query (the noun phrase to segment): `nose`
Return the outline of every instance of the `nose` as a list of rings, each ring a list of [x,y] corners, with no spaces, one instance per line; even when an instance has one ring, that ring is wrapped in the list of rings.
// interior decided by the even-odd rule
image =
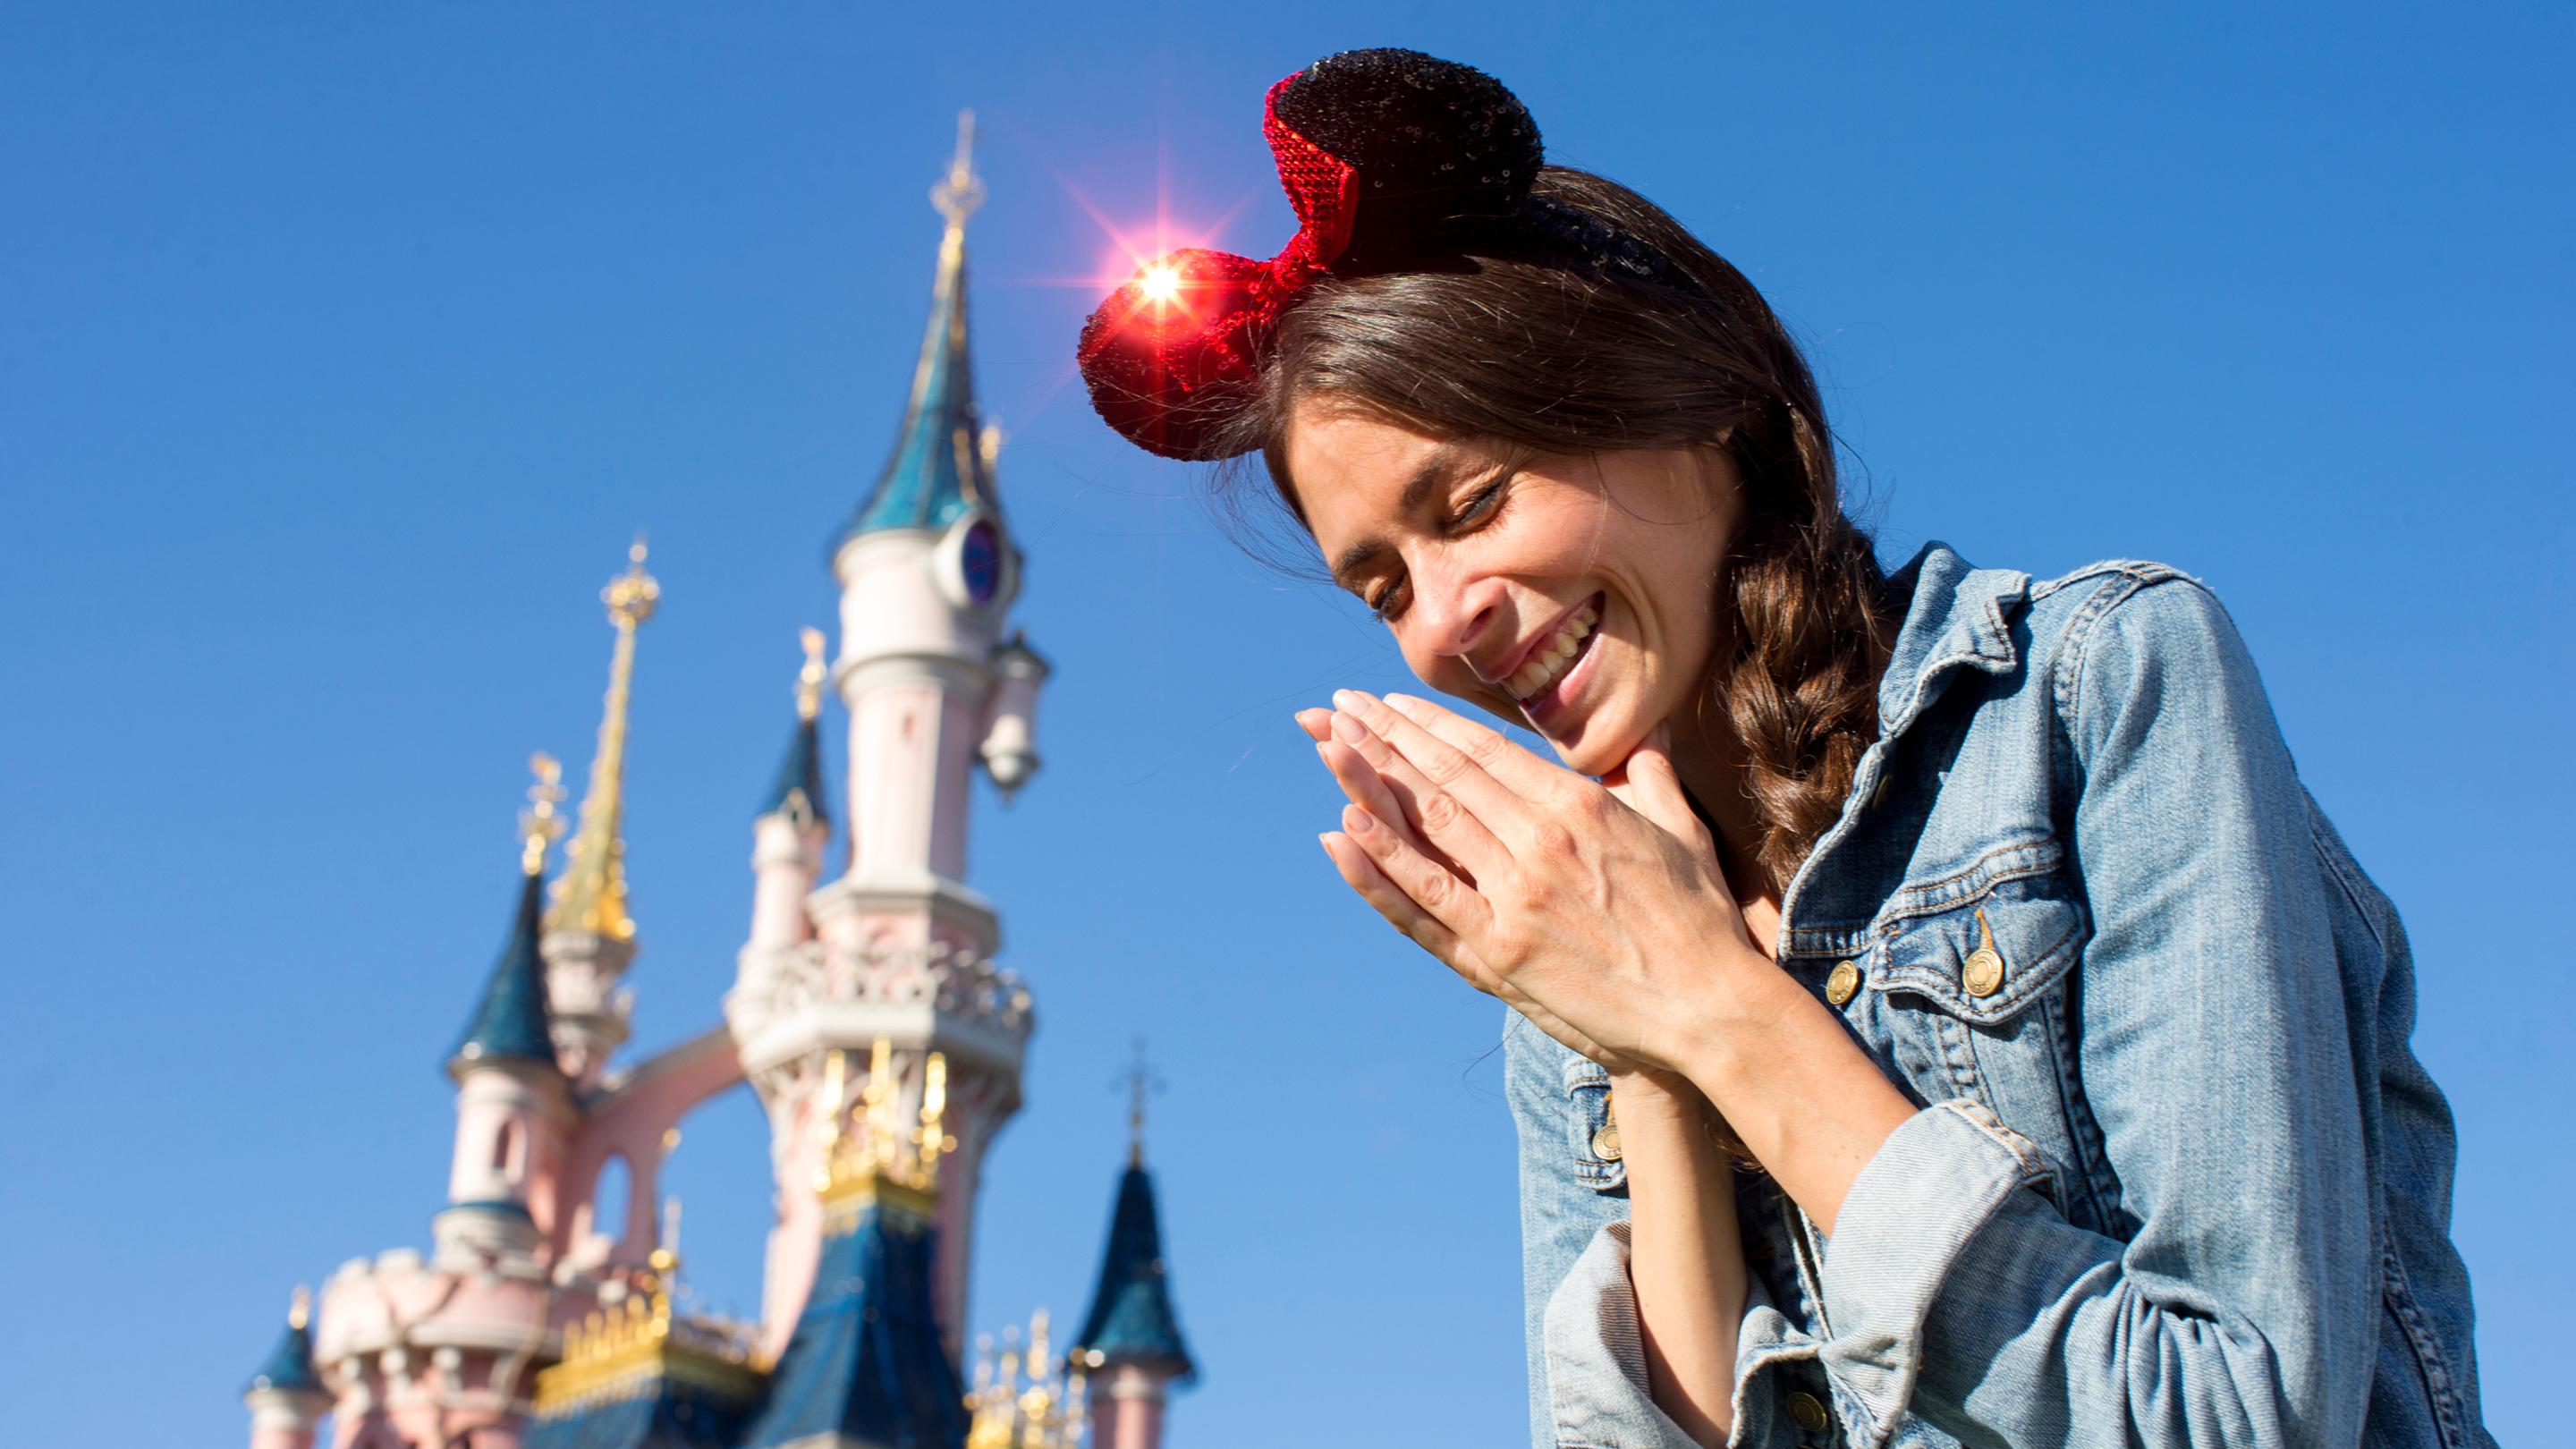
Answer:
[[[1437,566],[1413,569],[1414,600],[1407,620],[1413,625],[1413,638],[1407,641],[1415,650],[1436,657],[1470,658],[1488,643],[1494,625],[1502,615],[1504,584],[1500,577]]]

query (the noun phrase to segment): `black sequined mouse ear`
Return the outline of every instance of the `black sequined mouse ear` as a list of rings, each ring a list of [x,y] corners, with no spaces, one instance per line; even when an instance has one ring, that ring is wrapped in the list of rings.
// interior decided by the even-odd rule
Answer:
[[[1268,99],[1268,129],[1283,181],[1317,245],[1311,261],[1338,271],[1384,271],[1448,249],[1462,231],[1514,212],[1544,163],[1541,137],[1527,110],[1500,82],[1472,67],[1401,48],[1347,51],[1319,60],[1277,86]],[[1333,194],[1321,194],[1317,172],[1337,169],[1324,163],[1339,163]]]

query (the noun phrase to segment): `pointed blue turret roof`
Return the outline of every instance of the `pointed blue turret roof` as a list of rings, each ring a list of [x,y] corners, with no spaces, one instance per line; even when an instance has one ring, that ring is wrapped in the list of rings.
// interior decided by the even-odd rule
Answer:
[[[927,1208],[869,1194],[854,1204],[827,1205],[825,1233],[811,1290],[788,1343],[773,1369],[766,1401],[739,1444],[745,1449],[850,1441],[899,1449],[962,1449],[969,1426],[964,1382],[946,1347],[932,1302],[936,1235]]]
[[[961,117],[959,149],[948,176],[933,195],[948,221],[940,249],[931,314],[904,420],[888,462],[836,544],[854,535],[882,530],[943,528],[979,503],[998,509],[973,387],[966,321],[964,230],[966,219],[980,202],[983,189],[970,168],[971,114]]]
[[[543,912],[541,872],[526,872],[511,933],[495,965],[476,1010],[449,1061],[450,1073],[460,1073],[468,1064],[496,1061],[518,1061],[557,1066],[550,1030],[550,1012],[538,944]]]
[[[245,1386],[244,1393],[270,1391],[293,1393],[327,1393],[313,1359],[313,1340],[308,1324],[308,1300],[300,1288],[287,1327],[265,1362]]]
[[[764,797],[758,814],[767,815],[786,810],[801,796],[804,810],[816,821],[829,821],[827,799],[824,789],[817,721],[811,717],[800,719],[771,788]]]
[[[1177,1322],[1160,1241],[1158,1213],[1150,1176],[1137,1155],[1121,1177],[1108,1243],[1092,1304],[1075,1345],[1096,1365],[1135,1364],[1183,1380],[1194,1379],[1196,1371]]]

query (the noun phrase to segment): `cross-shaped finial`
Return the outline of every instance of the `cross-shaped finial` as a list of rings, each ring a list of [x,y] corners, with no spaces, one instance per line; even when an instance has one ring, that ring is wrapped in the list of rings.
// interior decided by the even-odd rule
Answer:
[[[1145,1041],[1141,1036],[1134,1039],[1134,1056],[1129,1067],[1115,1085],[1124,1085],[1129,1091],[1130,1166],[1142,1166],[1142,1141],[1147,1097],[1166,1090],[1166,1083],[1153,1069],[1147,1058]]]
[[[967,217],[980,207],[985,195],[982,184],[972,171],[971,156],[974,131],[973,112],[969,109],[960,111],[957,146],[948,175],[935,185],[931,194],[934,206],[954,230],[962,230]]]
[[[531,755],[529,763],[537,782],[528,790],[529,806],[519,815],[523,846],[522,864],[524,874],[535,875],[542,871],[545,854],[551,843],[564,832],[565,824],[555,808],[568,794],[560,783],[561,764],[543,751]]]

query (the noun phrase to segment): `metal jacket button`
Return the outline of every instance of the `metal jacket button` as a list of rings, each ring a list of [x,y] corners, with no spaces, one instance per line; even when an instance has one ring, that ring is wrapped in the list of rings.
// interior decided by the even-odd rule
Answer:
[[[1833,967],[1826,981],[1826,996],[1831,1005],[1840,1007],[1850,1002],[1856,994],[1861,984],[1861,972],[1853,960],[1843,960]]]
[[[1615,1118],[1615,1100],[1609,1091],[1604,1091],[1605,1121],[1591,1136],[1590,1142],[1594,1158],[1604,1162],[1616,1162],[1621,1160],[1621,1145]]]
[[[1969,995],[1981,998],[1992,995],[2002,987],[2005,973],[2004,962],[1995,948],[1990,926],[1983,911],[1979,909],[1975,916],[1980,931],[1980,944],[1966,957],[1962,967],[1962,983]]]
[[[1787,1396],[1786,1405],[1791,1418],[1801,1428],[1811,1432],[1824,1430],[1831,1425],[1831,1418],[1822,1402],[1812,1394],[1804,1391],[1794,1391]]]

